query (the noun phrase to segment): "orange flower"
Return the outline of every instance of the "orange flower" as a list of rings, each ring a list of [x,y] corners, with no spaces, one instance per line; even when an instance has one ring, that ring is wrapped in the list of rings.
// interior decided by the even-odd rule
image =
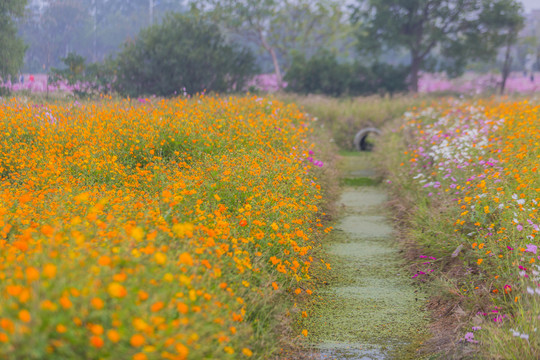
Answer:
[[[29,311],[27,310],[21,310],[18,316],[20,320],[26,323],[30,322],[31,320],[31,316]]]
[[[41,227],[41,233],[46,236],[49,237],[54,233],[54,228],[49,225],[45,225]]]
[[[94,308],[98,310],[103,308],[104,307],[104,303],[102,299],[96,297],[91,300],[91,304]]]
[[[111,264],[111,260],[110,257],[103,255],[105,256],[101,256],[98,260],[98,264],[104,266],[109,266]]]
[[[145,340],[144,336],[143,336],[139,334],[135,334],[131,337],[130,342],[130,344],[134,347],[139,347],[145,344],[146,341]]]
[[[189,309],[187,305],[181,302],[178,302],[177,305],[177,309],[180,313],[185,314],[189,311]]]
[[[56,331],[59,333],[64,333],[68,330],[67,329],[64,325],[60,324],[59,323],[56,327]]]
[[[45,265],[44,264],[43,273],[46,277],[47,277],[51,279],[55,277],[56,275],[57,270],[55,265],[50,263]]]
[[[147,298],[148,300],[149,294],[142,290],[139,290],[138,295],[139,299],[142,301],[146,300]]]
[[[90,326],[90,331],[95,335],[99,335],[103,334],[104,330],[102,326],[98,324],[94,324]]]
[[[242,352],[245,356],[250,357],[254,354],[253,353],[250,349],[247,348],[244,348],[242,351]]]
[[[153,312],[157,312],[164,308],[164,303],[160,301],[155,303],[151,306],[151,311]]]
[[[135,360],[146,360],[148,359],[146,354],[144,353],[137,353],[133,355],[132,359]]]
[[[103,339],[101,337],[97,336],[92,336],[90,339],[90,341],[91,345],[97,348],[99,348],[103,347],[104,343]]]
[[[177,352],[179,360],[186,360],[189,354],[189,350],[187,347],[180,343],[175,344],[175,348]]]
[[[30,282],[32,282],[38,280],[40,276],[39,270],[33,267],[27,267],[25,271],[27,280]]]
[[[108,285],[108,292],[111,297],[120,298],[126,297],[127,293],[125,287],[118,283],[113,282]]]
[[[185,252],[180,255],[179,260],[181,264],[184,264],[188,266],[193,266],[193,260],[190,254],[186,252]]]
[[[62,296],[59,300],[60,305],[65,309],[68,309],[72,307],[72,303],[70,299],[66,296]]]
[[[120,340],[120,335],[116,330],[112,329],[107,331],[107,337],[111,342],[116,343]]]

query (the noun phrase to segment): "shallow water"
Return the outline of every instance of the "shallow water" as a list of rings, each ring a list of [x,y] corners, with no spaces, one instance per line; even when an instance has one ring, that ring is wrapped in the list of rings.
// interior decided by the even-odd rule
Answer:
[[[382,188],[375,186],[344,188],[340,201],[344,213],[335,226],[334,240],[326,250],[332,257],[334,279],[321,295],[321,299],[316,304],[315,312],[308,322],[308,328],[315,355],[320,359],[374,360],[385,359],[418,359],[415,349],[426,335],[425,327],[427,315],[422,308],[426,298],[414,284],[408,272],[403,268],[404,262],[393,239],[393,229],[383,206],[388,197]],[[346,158],[349,162],[346,169],[348,178],[374,172],[369,169],[369,156],[355,156]]]

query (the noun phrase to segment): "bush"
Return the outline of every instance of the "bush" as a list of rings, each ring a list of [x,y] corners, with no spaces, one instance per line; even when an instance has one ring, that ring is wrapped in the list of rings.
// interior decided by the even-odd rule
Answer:
[[[383,63],[373,63],[369,68],[357,63],[353,65],[354,70],[351,77],[349,92],[353,95],[388,94],[392,95],[396,93],[408,91],[407,77],[409,72],[407,66],[394,66]]]
[[[407,80],[408,68],[404,66],[395,67],[391,65],[382,63],[375,63],[368,67],[358,63],[351,64],[347,63],[339,63],[336,56],[325,50],[322,50],[308,60],[302,55],[296,55],[285,77],[288,83],[287,90],[301,94],[322,94],[336,97],[345,94],[353,96],[402,92],[407,92]]]
[[[192,94],[207,91],[225,92],[241,90],[247,80],[255,71],[255,59],[251,52],[226,43],[217,26],[187,15],[175,14],[167,17],[162,24],[156,25],[142,31],[135,42],[126,44],[117,59],[117,78],[114,87],[122,94],[131,96],[148,95],[169,96],[180,93]]]
[[[71,87],[74,94],[79,97],[84,98],[97,94],[109,93],[114,79],[114,70],[112,61],[108,61],[102,64],[97,63],[87,64],[84,57],[74,53],[69,53],[65,58],[61,59],[64,65],[63,69],[52,68],[48,78],[51,84],[56,85],[60,83],[65,83]]]
[[[286,74],[285,79],[288,83],[287,88],[290,91],[302,94],[322,94],[332,96],[339,96],[348,91],[351,74],[351,65],[338,63],[336,56],[327,51],[323,50],[312,57],[308,60],[302,55],[295,55],[290,68]]]

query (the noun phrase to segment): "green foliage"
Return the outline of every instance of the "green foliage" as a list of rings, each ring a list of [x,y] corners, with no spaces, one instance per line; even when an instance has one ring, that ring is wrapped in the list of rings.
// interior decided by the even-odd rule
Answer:
[[[392,95],[396,93],[408,91],[407,77],[408,73],[408,67],[404,66],[394,66],[389,64],[377,62],[368,67],[357,62],[353,67],[353,71],[350,82],[350,93],[353,95],[388,94]]]
[[[348,91],[350,86],[350,81],[352,73],[351,65],[338,63],[336,57],[327,51],[323,51],[308,59],[298,53],[293,59],[292,65],[286,74],[285,79],[288,83],[287,90],[303,94],[321,94],[333,96],[339,96]]]
[[[368,67],[360,64],[339,63],[335,55],[323,49],[308,60],[304,55],[297,54],[294,58],[291,66],[285,77],[288,82],[287,90],[303,94],[322,94],[336,97],[345,94],[354,96],[363,95],[403,92],[407,90],[406,78],[408,69],[404,67],[395,67],[387,64],[375,63]]]
[[[488,59],[493,57],[501,43],[493,38],[495,34],[505,27],[517,14],[506,11],[517,4],[516,0],[367,0],[368,8],[366,12],[363,1],[359,3],[352,17],[353,22],[359,24],[358,45],[360,51],[371,58],[385,49],[406,49],[410,54],[410,79],[412,90],[417,91],[419,70],[428,70],[434,67],[445,70],[451,75],[461,74],[468,61],[475,59]],[[443,61],[436,61],[435,55],[439,55]]]
[[[65,82],[73,88],[73,93],[80,98],[86,98],[92,95],[107,93],[111,91],[111,85],[114,80],[114,70],[112,61],[108,61],[102,64],[96,63],[90,64],[86,64],[85,58],[80,55],[71,52],[68,56],[62,59],[64,65],[63,69],[52,68],[49,77],[50,84],[57,84],[61,82]]]
[[[135,42],[127,44],[119,54],[117,60],[117,78],[114,86],[120,93],[131,96],[150,94],[168,96],[184,92],[191,94],[206,91],[226,92],[241,90],[248,77],[255,73],[254,57],[249,51],[235,47],[226,43],[217,26],[206,22],[199,18],[176,14],[167,17],[162,24],[154,26],[142,31]]]
[[[5,81],[10,76],[15,76],[22,65],[26,47],[21,39],[17,36],[17,29],[14,22],[14,18],[22,17],[24,13],[24,9],[26,5],[26,0],[2,0],[0,3],[0,78]]]
[[[481,15],[480,20],[490,30],[486,33],[489,35],[488,41],[492,41],[493,47],[505,47],[505,53],[502,68],[502,78],[500,90],[501,94],[504,93],[506,82],[511,70],[513,59],[511,52],[512,48],[518,43],[518,35],[524,25],[524,19],[522,15],[523,9],[522,5],[514,1],[499,1],[491,2],[484,0],[487,4],[484,11]]]

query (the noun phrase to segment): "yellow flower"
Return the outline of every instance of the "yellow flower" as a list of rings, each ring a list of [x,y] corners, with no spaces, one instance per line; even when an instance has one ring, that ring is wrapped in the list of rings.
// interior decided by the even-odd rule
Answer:
[[[164,265],[166,263],[167,259],[166,255],[160,252],[159,252],[154,255],[154,259],[158,265]]]

